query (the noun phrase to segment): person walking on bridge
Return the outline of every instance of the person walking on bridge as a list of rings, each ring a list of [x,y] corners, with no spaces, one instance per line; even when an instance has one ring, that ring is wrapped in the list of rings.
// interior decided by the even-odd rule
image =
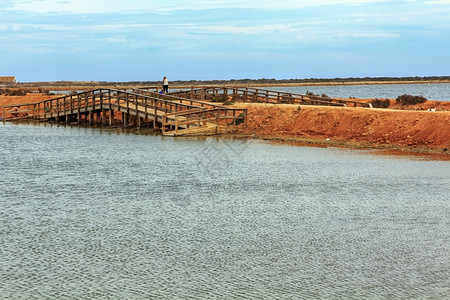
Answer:
[[[168,80],[166,76],[164,76],[163,81],[163,85],[162,83],[163,88],[163,92],[166,93],[168,93],[168,87],[169,85]]]

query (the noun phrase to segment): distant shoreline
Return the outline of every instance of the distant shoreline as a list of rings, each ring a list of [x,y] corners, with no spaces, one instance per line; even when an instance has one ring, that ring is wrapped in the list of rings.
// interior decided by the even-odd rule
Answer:
[[[267,82],[258,82],[258,80],[253,80],[249,82],[237,80],[233,81],[193,81],[189,82],[183,81],[174,81],[170,82],[170,88],[181,88],[207,86],[225,86],[248,87],[272,87],[319,86],[347,86],[370,85],[391,85],[414,84],[450,84],[450,78],[439,80],[382,80],[340,81],[316,81],[292,82],[280,80]],[[102,88],[117,88],[117,89],[141,87],[159,87],[162,85],[158,82],[87,82],[65,81],[58,81],[56,82],[38,82],[20,83],[5,85],[0,84],[0,89],[22,89],[28,91],[63,91],[82,90]]]

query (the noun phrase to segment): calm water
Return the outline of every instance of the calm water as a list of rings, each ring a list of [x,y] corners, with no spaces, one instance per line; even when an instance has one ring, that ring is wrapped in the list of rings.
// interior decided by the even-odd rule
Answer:
[[[381,156],[365,151],[273,145],[255,141],[207,139],[176,139],[82,128],[6,124],[0,128],[0,299],[135,299],[152,298],[175,299],[262,299],[441,299],[450,297],[450,216],[450,162]]]
[[[389,98],[394,99],[403,94],[408,94],[418,96],[422,96],[430,100],[450,101],[450,84],[385,84],[381,85],[360,85],[338,86],[309,86],[287,87],[269,87],[268,89],[304,94],[308,91],[321,95],[325,94],[331,97],[347,98],[351,97],[360,98]]]

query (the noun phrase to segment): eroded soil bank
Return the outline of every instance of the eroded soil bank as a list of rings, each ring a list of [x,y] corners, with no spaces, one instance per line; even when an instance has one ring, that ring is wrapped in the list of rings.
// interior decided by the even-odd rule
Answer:
[[[248,121],[247,128],[240,133],[258,138],[291,142],[299,142],[326,145],[344,146],[362,148],[393,149],[404,151],[427,153],[443,153],[450,154],[450,112],[444,110],[449,105],[437,105],[428,100],[427,106],[433,106],[436,111],[421,110],[425,108],[412,107],[400,109],[379,109],[292,105],[250,104],[235,104],[235,108],[248,108]]]

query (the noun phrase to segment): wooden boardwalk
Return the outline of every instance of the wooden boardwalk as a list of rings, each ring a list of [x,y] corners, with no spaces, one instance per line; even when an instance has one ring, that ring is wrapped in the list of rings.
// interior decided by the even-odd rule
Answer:
[[[120,120],[125,127],[134,124],[139,129],[143,123],[151,122],[155,128],[161,128],[163,134],[172,136],[191,135],[205,135],[222,133],[235,130],[239,127],[245,126],[247,113],[246,109],[236,109],[197,100],[168,95],[162,95],[151,91],[134,89],[130,91],[126,91],[110,89],[98,89],[42,101],[43,102],[2,106],[3,123],[7,120],[14,120],[27,118],[37,120],[63,122],[67,124],[86,122],[100,122],[104,125],[112,125],[116,123],[116,113],[121,113]]]

